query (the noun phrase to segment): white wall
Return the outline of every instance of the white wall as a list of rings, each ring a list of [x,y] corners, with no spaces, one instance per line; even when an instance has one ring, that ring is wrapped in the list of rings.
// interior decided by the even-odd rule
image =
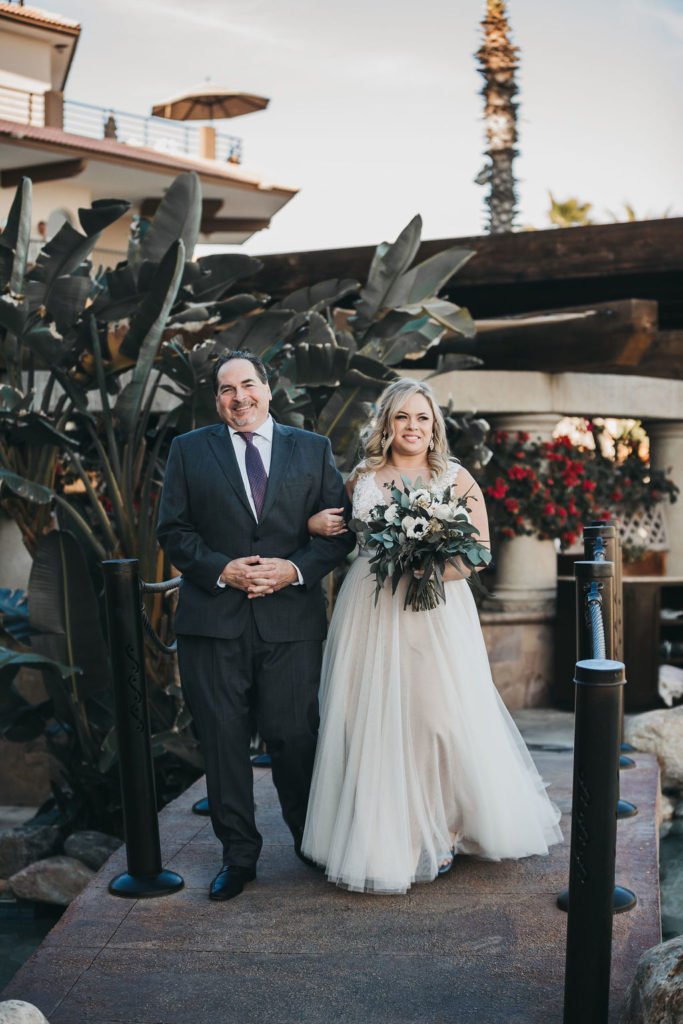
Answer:
[[[51,68],[51,42],[30,38],[3,28],[0,31],[0,85],[41,93],[51,88],[52,77]]]

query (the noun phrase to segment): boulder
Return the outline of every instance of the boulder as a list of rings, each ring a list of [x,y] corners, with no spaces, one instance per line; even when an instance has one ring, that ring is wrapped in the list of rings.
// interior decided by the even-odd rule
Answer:
[[[122,839],[97,831],[79,831],[71,834],[64,843],[64,851],[68,856],[78,859],[90,868],[97,871],[122,844]]]
[[[645,951],[638,963],[635,975],[626,994],[625,1009],[621,1024],[679,1024],[683,1018],[683,935]]]
[[[12,876],[9,881],[13,894],[19,898],[66,906],[83,890],[94,876],[94,872],[75,858],[64,856],[57,856],[34,862]]]
[[[638,750],[655,753],[658,760],[662,777],[662,788],[667,789],[680,790],[683,786],[683,705],[670,709],[657,710],[627,717],[625,721],[625,739]]]
[[[49,856],[58,849],[61,842],[61,834],[59,828],[53,825],[43,825],[39,826],[23,825],[0,832],[0,877],[9,878],[32,862]]]
[[[38,1008],[31,1004],[22,1000],[11,1000],[0,1002],[0,1024],[48,1024],[47,1018],[43,1014]]]

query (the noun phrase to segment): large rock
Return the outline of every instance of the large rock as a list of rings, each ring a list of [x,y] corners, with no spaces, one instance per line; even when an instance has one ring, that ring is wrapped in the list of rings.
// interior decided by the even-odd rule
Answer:
[[[47,1018],[43,1014],[38,1008],[31,1004],[22,1000],[9,1000],[0,1002],[0,1024],[48,1024]]]
[[[10,877],[9,882],[15,897],[66,906],[83,890],[94,876],[94,872],[75,858],[64,856],[56,856],[30,864],[19,872]]]
[[[71,834],[64,843],[64,851],[68,856],[78,859],[96,872],[122,844],[121,839],[98,831],[79,831]]]
[[[638,750],[655,753],[657,757],[662,775],[662,787],[669,789],[683,789],[683,705],[675,708],[652,711],[628,717],[625,722],[625,739]]]
[[[627,992],[622,1024],[679,1024],[683,1019],[683,935],[647,950],[639,960],[634,978]]]
[[[61,834],[59,828],[53,825],[36,826],[24,825],[0,832],[0,877],[9,878],[32,862],[47,857],[55,851],[61,843]]]

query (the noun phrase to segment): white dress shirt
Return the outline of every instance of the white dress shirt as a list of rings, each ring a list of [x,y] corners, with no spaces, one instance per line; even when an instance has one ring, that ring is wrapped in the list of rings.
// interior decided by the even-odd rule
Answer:
[[[259,521],[257,515],[246,467],[246,443],[240,436],[240,432],[228,426],[229,432],[243,484],[255,520]],[[260,455],[267,475],[269,474],[271,461],[273,432],[273,421],[270,415],[253,433],[252,440]],[[297,573],[297,582],[291,585],[303,585],[303,577],[298,567],[290,561]],[[217,584],[221,589],[227,585],[219,580]]]

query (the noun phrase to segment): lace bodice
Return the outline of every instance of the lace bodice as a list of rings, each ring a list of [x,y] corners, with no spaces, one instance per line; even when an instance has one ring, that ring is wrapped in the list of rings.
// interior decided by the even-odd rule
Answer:
[[[378,504],[389,504],[387,490],[376,483],[376,472],[360,473],[353,492],[352,511],[353,517],[366,521],[372,509]],[[430,487],[445,487],[452,484],[455,480],[461,467],[459,463],[449,463],[448,469],[438,478],[430,482]]]

